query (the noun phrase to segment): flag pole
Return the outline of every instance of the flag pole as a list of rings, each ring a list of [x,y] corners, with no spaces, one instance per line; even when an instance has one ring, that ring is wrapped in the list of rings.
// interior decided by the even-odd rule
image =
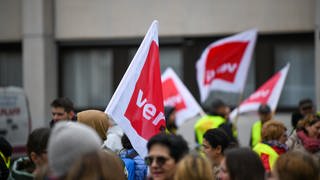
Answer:
[[[239,116],[240,104],[242,100],[243,96],[243,92],[241,92],[238,99],[238,103],[237,107],[236,116],[234,122],[234,123],[236,127],[238,122]]]
[[[200,116],[205,116],[206,114],[203,109],[202,109],[200,105],[199,104],[200,113],[199,111]]]

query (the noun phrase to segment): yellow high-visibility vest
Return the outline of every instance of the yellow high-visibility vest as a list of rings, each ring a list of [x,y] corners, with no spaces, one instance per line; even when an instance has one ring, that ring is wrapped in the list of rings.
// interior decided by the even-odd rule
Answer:
[[[251,147],[255,147],[261,140],[261,135],[262,123],[259,119],[259,121],[255,122],[252,127],[251,138],[252,142],[251,143]]]
[[[276,161],[279,156],[277,152],[270,146],[266,144],[262,143],[258,143],[253,149],[253,151],[255,151],[259,156],[261,159],[261,155],[264,154],[268,155],[269,156],[268,163],[270,164],[268,164],[270,168],[271,171]]]
[[[197,142],[200,144],[202,144],[203,140],[203,136],[205,132],[209,129],[218,128],[221,124],[225,123],[225,119],[223,117],[219,116],[205,115],[197,121],[194,127],[196,135]]]
[[[0,151],[0,156],[3,160],[5,163],[7,168],[10,168],[10,161],[11,161],[10,157],[5,157],[3,153]]]

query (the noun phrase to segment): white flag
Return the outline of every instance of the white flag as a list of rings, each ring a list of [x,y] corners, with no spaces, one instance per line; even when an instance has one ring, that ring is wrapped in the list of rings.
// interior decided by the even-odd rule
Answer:
[[[145,37],[126,72],[105,111],[123,130],[128,137],[132,145],[143,159],[147,154],[147,150],[146,145],[148,140],[153,136],[165,129],[165,122],[163,102],[161,80],[161,75],[159,57],[158,28],[158,22],[154,21],[150,27]]]
[[[163,74],[162,75],[162,85],[164,104],[166,106],[170,106],[175,107],[176,115],[176,125],[178,126],[182,125],[185,121],[186,120],[197,115],[198,114],[203,111],[197,102],[189,91],[180,79],[176,74],[172,68],[167,68]]]
[[[201,102],[204,102],[208,96],[211,90],[219,90],[229,92],[242,92],[243,90],[255,45],[257,33],[257,30],[253,29],[245,32],[240,33],[236,35],[225,38],[211,44],[205,49],[200,58],[197,62],[196,66],[197,70],[197,79],[201,98]]]
[[[285,67],[274,75],[266,82],[245,100],[240,104],[239,109],[234,109],[230,115],[230,119],[234,119],[236,117],[237,113],[241,114],[242,113],[253,111],[257,111],[258,109],[261,104],[268,104],[272,110],[273,111],[275,111],[284,85],[285,81],[290,65],[291,64],[287,64]]]

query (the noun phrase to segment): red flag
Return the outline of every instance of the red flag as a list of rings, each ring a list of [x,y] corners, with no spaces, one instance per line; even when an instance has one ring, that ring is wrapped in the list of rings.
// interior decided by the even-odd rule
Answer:
[[[184,110],[186,107],[185,101],[181,95],[178,91],[178,90],[172,78],[168,78],[162,82],[163,92],[164,100],[164,104],[167,106],[171,106],[175,107],[176,112],[177,111]]]
[[[244,88],[244,84],[246,79],[247,73],[249,68],[257,34],[257,30],[250,30],[218,41],[211,44],[205,49],[197,63],[197,79],[201,97],[201,101],[204,102],[209,94],[210,90],[218,90],[230,92],[242,92]]]
[[[237,107],[230,115],[231,120],[232,119],[236,117],[237,112],[240,113],[248,112],[253,111],[257,111],[258,107],[262,104],[268,104],[273,111],[276,109],[284,84],[290,65],[291,64],[287,64],[283,69],[278,72],[267,81],[245,100],[240,104],[239,109],[238,111]]]
[[[150,137],[151,137],[158,133],[165,128],[165,123],[163,102],[161,80],[158,40],[158,22],[154,21],[150,27],[145,37],[131,63],[112,98],[105,111],[124,131],[129,138],[131,143],[136,151],[138,152],[141,157],[145,157],[147,155],[146,144]]]
[[[163,73],[162,78],[162,85],[163,93],[164,105],[167,106],[171,106],[175,107],[176,113],[176,122],[177,126],[179,126],[184,123],[187,119],[192,117],[198,114],[199,113],[203,113],[203,111],[196,101],[192,95],[188,90],[180,79],[176,74],[171,68],[169,68]]]
[[[165,128],[164,121],[164,114],[163,99],[161,95],[162,91],[161,86],[160,72],[159,59],[159,52],[157,44],[153,41],[150,47],[146,62],[142,70],[139,78],[136,84],[133,94],[131,98],[127,109],[125,115],[130,121],[132,126],[141,137],[148,139],[159,132],[161,128]]]

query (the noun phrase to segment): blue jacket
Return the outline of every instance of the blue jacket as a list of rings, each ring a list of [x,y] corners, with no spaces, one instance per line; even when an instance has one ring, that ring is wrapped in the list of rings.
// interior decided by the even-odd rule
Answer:
[[[129,156],[133,153],[136,153],[134,149],[125,149],[120,152],[120,157],[123,158],[128,158],[128,157],[134,160],[135,166],[135,180],[142,180],[146,179],[147,173],[147,166],[142,158],[138,155],[134,156],[133,158]]]

